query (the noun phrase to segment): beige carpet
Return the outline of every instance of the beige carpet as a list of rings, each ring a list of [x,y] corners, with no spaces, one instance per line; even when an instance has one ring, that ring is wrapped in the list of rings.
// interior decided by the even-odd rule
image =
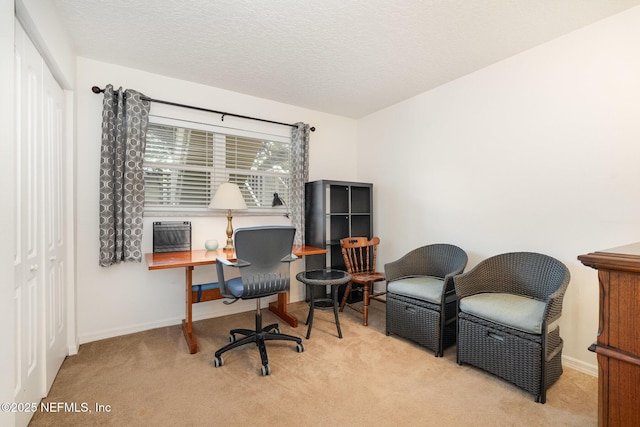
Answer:
[[[385,335],[384,304],[373,301],[369,327],[362,326],[359,314],[347,309],[340,315],[344,339],[338,339],[331,311],[317,311],[310,340],[305,340],[307,306],[303,302],[290,304],[290,310],[301,322],[297,330],[279,321],[282,332],[301,336],[305,345],[304,353],[296,353],[294,343],[271,342],[267,345],[272,375],[260,377],[260,357],[254,345],[227,352],[223,368],[212,368],[213,352],[228,342],[228,330],[235,327],[252,327],[254,320],[252,312],[195,322],[194,327],[200,350],[195,356],[189,354],[179,325],[80,345],[79,353],[66,359],[45,402],[75,402],[81,411],[83,402],[91,412],[35,413],[30,426],[84,426],[99,425],[132,426],[428,426],[597,426],[597,378],[567,368],[558,382],[548,390],[546,405],[535,403],[532,396],[501,380],[469,366],[458,366],[455,361],[455,346],[446,350],[444,358],[434,358],[433,353],[400,338]],[[264,325],[280,320],[265,309]],[[109,412],[95,412],[96,404],[108,406]]]

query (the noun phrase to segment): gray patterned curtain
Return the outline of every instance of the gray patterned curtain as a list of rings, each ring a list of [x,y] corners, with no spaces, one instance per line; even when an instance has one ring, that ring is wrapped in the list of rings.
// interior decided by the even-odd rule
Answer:
[[[294,244],[304,245],[305,225],[304,217],[305,207],[305,194],[304,196],[305,183],[308,182],[308,175],[309,161],[308,157],[309,143],[309,125],[299,122],[293,127],[291,136],[292,142],[292,182],[290,194],[291,202],[290,204],[292,224],[297,230],[295,237]]]
[[[144,190],[143,172],[142,168],[150,103],[141,99],[144,95],[132,90],[114,90],[112,85],[107,85],[104,91],[100,175],[100,253],[99,264],[104,267],[127,261],[141,262],[142,258],[141,244],[143,224]]]

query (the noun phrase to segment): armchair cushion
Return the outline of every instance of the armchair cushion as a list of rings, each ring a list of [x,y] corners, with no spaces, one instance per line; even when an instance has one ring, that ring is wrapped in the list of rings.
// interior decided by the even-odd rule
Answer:
[[[481,293],[460,299],[460,310],[492,322],[527,333],[536,334],[541,334],[546,303],[534,299],[517,295],[505,293]]]
[[[428,276],[419,276],[400,279],[389,283],[388,282],[387,292],[430,302],[437,304],[440,304],[444,284],[444,280],[439,278]]]

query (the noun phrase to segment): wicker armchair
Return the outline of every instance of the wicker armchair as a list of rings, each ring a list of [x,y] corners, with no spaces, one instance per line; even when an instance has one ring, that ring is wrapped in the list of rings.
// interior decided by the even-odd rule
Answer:
[[[435,352],[435,357],[441,357],[445,348],[454,343],[456,336],[456,299],[453,277],[463,271],[467,263],[468,257],[464,250],[456,246],[448,244],[433,244],[414,249],[399,259],[385,265],[385,273],[387,280],[387,291],[386,330],[387,335],[394,334],[413,341]]]
[[[455,286],[458,297],[458,333],[457,364],[469,364],[484,370],[513,383],[536,397],[536,402],[545,403],[547,390],[562,374],[561,358],[563,342],[560,336],[558,323],[562,310],[563,298],[570,279],[570,274],[566,266],[556,259],[543,254],[527,252],[515,252],[498,255],[484,260],[468,272],[455,277]]]

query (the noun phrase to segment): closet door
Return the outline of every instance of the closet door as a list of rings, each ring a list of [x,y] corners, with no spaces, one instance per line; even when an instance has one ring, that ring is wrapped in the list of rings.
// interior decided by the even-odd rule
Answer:
[[[15,257],[16,355],[15,401],[19,403],[39,402],[43,394],[44,377],[41,316],[42,306],[42,292],[44,277],[42,242],[42,228],[39,216],[42,208],[42,161],[40,143],[42,136],[42,59],[20,26],[16,24],[16,108],[15,151],[16,155],[15,222]],[[23,425],[31,416],[27,413],[16,413],[16,425]]]
[[[16,353],[15,402],[20,403],[34,403],[46,396],[67,353],[67,338],[65,296],[66,283],[65,258],[66,250],[64,216],[65,189],[64,184],[64,93],[51,74],[44,61],[20,25],[16,22],[15,50],[16,60],[16,119],[15,142],[16,163],[15,210],[15,259]],[[16,425],[27,425],[32,413],[27,411],[16,414]]]
[[[43,290],[44,310],[44,342],[46,376],[45,391],[48,392],[63,361],[67,354],[66,339],[65,279],[66,275],[65,263],[64,206],[65,195],[64,188],[64,131],[64,93],[46,66],[43,71],[44,130],[42,143],[44,183],[43,212],[40,219],[44,224],[44,251],[45,285]]]

